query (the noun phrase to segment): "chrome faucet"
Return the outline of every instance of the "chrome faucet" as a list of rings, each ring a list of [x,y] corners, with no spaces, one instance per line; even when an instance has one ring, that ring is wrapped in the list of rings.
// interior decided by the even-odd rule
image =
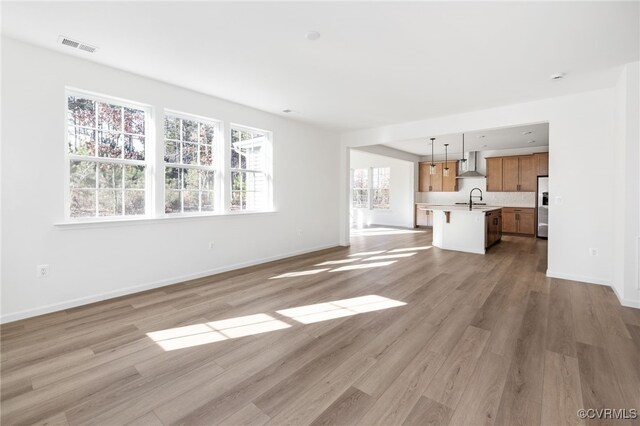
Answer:
[[[481,189],[476,187],[471,190],[469,196],[469,210],[472,210],[473,206],[473,203],[472,198],[475,197],[471,195],[474,193],[472,192],[476,190],[480,191],[480,195],[479,198],[481,202],[483,199],[483,193]],[[477,198],[478,198],[478,196],[474,196]]]

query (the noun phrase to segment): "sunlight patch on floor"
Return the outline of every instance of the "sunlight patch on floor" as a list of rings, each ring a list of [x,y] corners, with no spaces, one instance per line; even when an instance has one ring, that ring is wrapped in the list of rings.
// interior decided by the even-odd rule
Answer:
[[[147,333],[149,337],[165,351],[169,351],[197,346],[289,328],[292,325],[264,313],[251,315],[173,328]],[[352,298],[297,307],[275,311],[280,315],[290,318],[302,324],[307,324],[344,317],[406,305],[407,303],[376,295],[367,295]]]
[[[329,272],[340,272],[352,270],[364,269],[388,266],[398,261],[394,261],[378,262],[372,262],[364,264],[353,265],[349,265],[330,270]]]
[[[353,259],[348,259],[336,260],[326,261],[319,264],[313,265],[316,266],[322,266],[340,264],[351,263],[359,260],[361,259],[355,258],[351,258]]]
[[[147,333],[150,338],[166,351],[174,350],[207,344],[221,341],[229,339],[259,334],[291,327],[291,325],[276,319],[265,313],[239,317],[223,320],[169,329]]]
[[[394,307],[406,305],[406,303],[376,295],[365,296],[335,301],[310,305],[287,309],[277,311],[277,313],[304,324],[308,324],[343,317],[355,315],[361,313],[382,310]]]
[[[285,273],[274,277],[268,278],[271,279],[286,278],[303,276],[312,275],[329,270],[329,268],[322,268],[324,269],[319,269],[303,271]]]
[[[432,248],[432,246],[423,246],[421,247],[399,248],[397,249],[389,250],[388,253],[394,253],[410,251],[418,251],[427,250]]]
[[[332,272],[341,272],[355,270],[367,269],[377,267],[388,266],[396,261],[382,262],[372,262],[375,261],[382,261],[390,259],[398,259],[407,258],[415,255],[424,250],[429,250],[433,246],[421,246],[417,247],[407,247],[388,250],[379,250],[353,253],[348,255],[343,259],[329,260],[313,265],[317,267],[350,264],[332,269],[328,268],[289,272],[285,273],[269,278],[270,279],[292,278],[317,274],[325,271]],[[398,231],[397,229],[389,228],[366,228],[359,231],[372,233],[375,232]],[[355,262],[365,262],[360,264],[351,264]],[[414,231],[418,233],[424,231]]]
[[[351,236],[373,236],[390,235],[413,234],[418,233],[422,233],[425,231],[419,231],[407,229],[381,228],[365,228],[359,229],[351,229]]]
[[[380,260],[409,257],[417,254],[417,252],[410,252],[412,253],[408,253],[388,254],[378,255],[364,259],[362,261]]]
[[[380,254],[385,252],[385,250],[380,250],[378,251],[363,252],[347,255],[350,257],[355,257],[360,256],[360,257],[364,256],[368,256],[373,255]]]

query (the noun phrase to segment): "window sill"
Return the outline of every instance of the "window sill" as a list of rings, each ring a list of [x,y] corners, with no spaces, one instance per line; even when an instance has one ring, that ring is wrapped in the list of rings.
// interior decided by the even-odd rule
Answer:
[[[107,227],[130,226],[166,223],[194,221],[222,219],[237,216],[253,216],[272,215],[278,213],[274,209],[267,211],[244,211],[232,212],[221,214],[195,214],[173,215],[167,215],[153,218],[141,217],[120,219],[100,220],[93,220],[73,221],[54,223],[54,227],[62,230],[73,229],[100,228]]]

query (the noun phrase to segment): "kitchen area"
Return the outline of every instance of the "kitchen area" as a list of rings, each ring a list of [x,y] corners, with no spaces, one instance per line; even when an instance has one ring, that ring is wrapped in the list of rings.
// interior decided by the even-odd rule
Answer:
[[[433,245],[439,248],[480,254],[484,254],[494,245],[499,243],[503,234],[526,238],[548,238],[549,163],[548,140],[548,123],[540,124],[429,138],[426,155],[421,156],[417,169],[417,190],[415,194],[414,228],[431,228],[433,233]]]

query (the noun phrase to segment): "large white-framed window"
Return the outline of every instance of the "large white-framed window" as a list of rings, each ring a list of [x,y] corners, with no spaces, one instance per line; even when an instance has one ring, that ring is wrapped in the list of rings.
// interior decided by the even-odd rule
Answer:
[[[150,208],[149,135],[151,115],[151,110],[149,106],[72,89],[66,89],[67,116],[65,146],[67,170],[65,197],[66,211],[65,215],[69,220],[76,221],[99,218],[105,220],[127,217],[143,217],[149,214]]]
[[[272,178],[271,174],[272,160],[271,132],[233,124],[230,128],[231,137],[230,142],[230,166],[229,170],[230,178],[228,183],[230,190],[229,208],[231,212],[254,211],[263,211],[271,209],[272,199]]]
[[[371,181],[372,205],[372,209],[390,209],[390,167],[375,167],[371,169],[372,177]]]
[[[352,169],[351,184],[352,208],[384,210],[390,209],[390,167],[370,167],[364,168]]]
[[[133,219],[168,218],[182,216],[205,216],[272,211],[272,132],[231,123],[224,134],[226,123],[216,119],[164,109],[154,110],[152,106],[77,89],[65,87],[66,118],[65,145],[65,223],[100,222]]]
[[[352,208],[369,208],[369,168],[352,169]]]
[[[221,142],[220,133],[221,123],[217,120],[166,110],[164,114],[164,182],[165,192],[164,213],[169,215],[176,214],[213,212],[221,208],[216,201],[220,196],[215,192],[217,175],[220,171],[218,155],[219,146]]]

